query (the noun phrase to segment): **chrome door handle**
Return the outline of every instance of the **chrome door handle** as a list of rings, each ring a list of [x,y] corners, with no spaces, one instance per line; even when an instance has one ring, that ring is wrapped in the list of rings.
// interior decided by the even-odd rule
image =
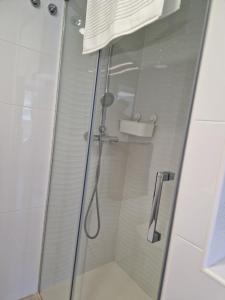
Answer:
[[[152,207],[151,211],[149,227],[148,231],[147,240],[152,243],[154,243],[160,241],[161,237],[161,235],[156,229],[157,222],[159,209],[161,197],[161,194],[164,181],[168,181],[173,180],[175,176],[174,173],[168,172],[157,172],[153,197]]]

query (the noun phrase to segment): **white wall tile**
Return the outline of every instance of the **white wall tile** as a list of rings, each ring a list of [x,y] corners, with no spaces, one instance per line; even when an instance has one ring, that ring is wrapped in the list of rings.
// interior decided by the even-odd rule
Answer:
[[[60,46],[60,42],[59,33],[61,30],[63,20],[64,6],[64,1],[60,0],[42,0],[42,6],[40,15],[36,11],[30,4],[29,1],[23,1],[22,5],[23,13],[26,18],[26,24],[23,19],[20,29],[19,36],[19,43],[24,46],[30,48],[43,52],[49,53],[55,56],[58,54],[58,50]],[[50,16],[48,9],[48,3],[53,3],[57,5],[58,9],[58,12],[56,16]],[[21,14],[22,18],[24,16]]]
[[[12,101],[13,90],[14,84],[13,77],[15,77],[16,67],[16,55],[17,47],[13,45],[0,40],[0,67],[1,65],[0,72],[0,101],[2,102],[11,103]]]
[[[0,3],[0,39],[3,39],[8,40],[13,42],[17,42],[18,41],[19,33],[19,28],[21,27],[22,23],[22,14],[23,12],[21,4],[24,1],[5,0],[1,0]]]
[[[15,78],[15,86],[13,90],[13,103],[17,105],[22,105],[30,107],[46,109],[54,109],[55,104],[56,100],[57,70],[58,64],[55,58],[49,55],[43,54],[36,52],[20,47],[17,51],[17,56]]]
[[[224,0],[219,0],[215,1],[212,1],[212,12],[210,19],[207,35],[206,45],[205,46],[199,81],[196,96],[198,100],[196,103],[195,108],[194,115],[196,119],[209,120],[221,120],[225,121],[225,103],[224,99],[225,89],[224,81],[225,65],[225,39],[221,38],[225,35],[225,19],[224,14],[225,8],[225,4]]]
[[[6,40],[41,52],[46,52],[55,56],[60,44],[59,33],[60,29],[61,31],[64,2],[60,0],[41,0],[41,8],[35,8],[31,5],[30,0],[22,0],[18,1],[14,0],[0,0],[0,39]],[[55,3],[58,7],[58,12],[57,16],[50,16],[47,8],[49,3]]]
[[[218,183],[217,194],[217,198],[215,202],[214,215],[211,222],[212,226],[210,234],[209,242],[209,246],[207,248],[208,255],[206,255],[206,266],[209,267],[217,263],[219,264],[224,258],[225,256],[225,241],[224,237],[225,233],[225,220],[224,216],[225,212],[225,176],[224,172],[225,166],[225,161],[221,166],[222,172],[222,176],[219,176],[223,178],[221,178]]]
[[[58,65],[55,58],[47,54],[41,53],[0,40],[0,63],[1,67],[0,72],[0,80],[1,84],[0,95],[0,102],[36,108],[49,109],[54,109],[56,94],[56,81],[57,67]]]
[[[25,296],[36,292],[37,286],[38,273],[40,258],[41,239],[43,226],[43,208],[40,209],[0,214],[0,238],[2,242],[0,249],[0,264],[1,268],[0,277],[0,282],[1,300],[13,300],[22,298]]]
[[[0,212],[23,209],[29,207],[39,207],[45,205],[49,171],[49,165],[53,125],[53,113],[40,110],[33,110],[29,108],[25,108],[4,104],[0,104],[0,139],[2,143],[0,150],[0,189],[1,193]]]
[[[170,270],[170,276],[168,276],[164,284],[164,291],[162,296],[162,300],[220,300],[224,300],[224,294],[223,287],[218,283],[213,280],[207,275],[202,271],[202,251],[179,237],[175,236],[172,241],[172,248],[171,250],[172,254],[168,263]]]
[[[40,259],[44,210],[46,202],[50,163],[50,154],[52,142],[53,124],[58,74],[60,44],[62,31],[64,1],[58,0],[41,0],[41,9],[35,9],[31,4],[30,0],[0,0],[0,132],[1,145],[0,150],[0,237],[2,242],[0,252],[0,300],[15,300],[36,292]],[[47,7],[50,2],[58,5],[58,15],[54,17],[49,15]]]
[[[188,142],[185,155],[183,172],[181,179],[178,197],[179,200],[177,206],[175,228],[176,232],[199,247],[203,249],[205,245],[216,196],[216,192],[218,177],[220,173],[220,167],[225,149],[225,124],[214,123],[210,122],[193,122],[189,134]]]

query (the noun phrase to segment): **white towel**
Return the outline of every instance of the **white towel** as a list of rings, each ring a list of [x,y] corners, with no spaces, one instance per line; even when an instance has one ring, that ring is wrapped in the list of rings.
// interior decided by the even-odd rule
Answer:
[[[180,0],[88,0],[87,4],[86,23],[84,33],[83,50],[83,54],[87,54],[98,50],[104,47],[116,38],[133,32],[153,22],[161,17],[164,13],[168,14],[180,8]]]

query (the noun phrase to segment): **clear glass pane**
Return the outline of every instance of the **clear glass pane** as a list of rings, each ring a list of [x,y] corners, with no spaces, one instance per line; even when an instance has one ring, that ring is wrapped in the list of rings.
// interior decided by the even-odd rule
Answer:
[[[44,242],[42,267],[41,270],[40,291],[44,300],[68,300],[70,295],[77,235],[80,212],[86,161],[87,144],[83,135],[89,130],[93,101],[93,95],[96,77],[97,59],[97,55],[82,56],[82,36],[79,32],[79,19],[84,20],[86,7],[84,0],[68,2],[66,10],[64,39],[64,43],[62,56],[58,106],[56,124],[56,129],[50,187],[49,202],[47,214],[46,232]]]
[[[182,0],[182,8],[178,12],[147,27],[131,35],[121,38],[113,47],[112,57],[110,67],[110,79],[109,90],[114,96],[114,102],[105,105],[106,119],[106,136],[101,150],[98,138],[102,115],[102,105],[104,101],[100,101],[104,93],[104,86],[101,78],[97,94],[93,132],[83,209],[83,215],[79,239],[79,249],[76,259],[76,274],[73,295],[73,300],[156,300],[159,294],[171,220],[186,134],[192,102],[202,44],[202,39],[205,28],[205,21],[207,13],[208,1]],[[161,234],[160,240],[152,244],[148,241],[147,236],[157,172],[168,171],[175,174],[174,180],[164,182],[162,191],[156,230]],[[89,235],[95,235],[98,228],[98,222],[95,196],[88,217],[87,214],[92,195],[97,186],[100,215],[100,233],[95,239],[89,239],[84,229],[85,225]],[[145,130],[137,131],[141,122],[152,123],[155,119],[155,129],[152,137],[146,137]],[[125,134],[120,131],[120,120],[140,120],[132,123],[131,134]],[[101,75],[106,73],[107,62],[103,53],[101,63]],[[106,141],[111,137],[117,137],[119,142],[111,143]],[[101,163],[98,171],[99,155],[102,150]],[[100,170],[99,183],[97,178]]]

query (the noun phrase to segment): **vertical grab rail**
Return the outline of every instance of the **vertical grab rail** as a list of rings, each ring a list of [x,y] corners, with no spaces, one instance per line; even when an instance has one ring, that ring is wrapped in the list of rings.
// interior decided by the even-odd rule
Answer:
[[[157,222],[159,209],[163,184],[165,181],[169,181],[174,179],[175,176],[174,173],[168,172],[157,172],[153,197],[152,207],[150,217],[149,227],[148,232],[147,239],[149,242],[154,243],[160,241],[161,237],[161,235],[156,229]]]

